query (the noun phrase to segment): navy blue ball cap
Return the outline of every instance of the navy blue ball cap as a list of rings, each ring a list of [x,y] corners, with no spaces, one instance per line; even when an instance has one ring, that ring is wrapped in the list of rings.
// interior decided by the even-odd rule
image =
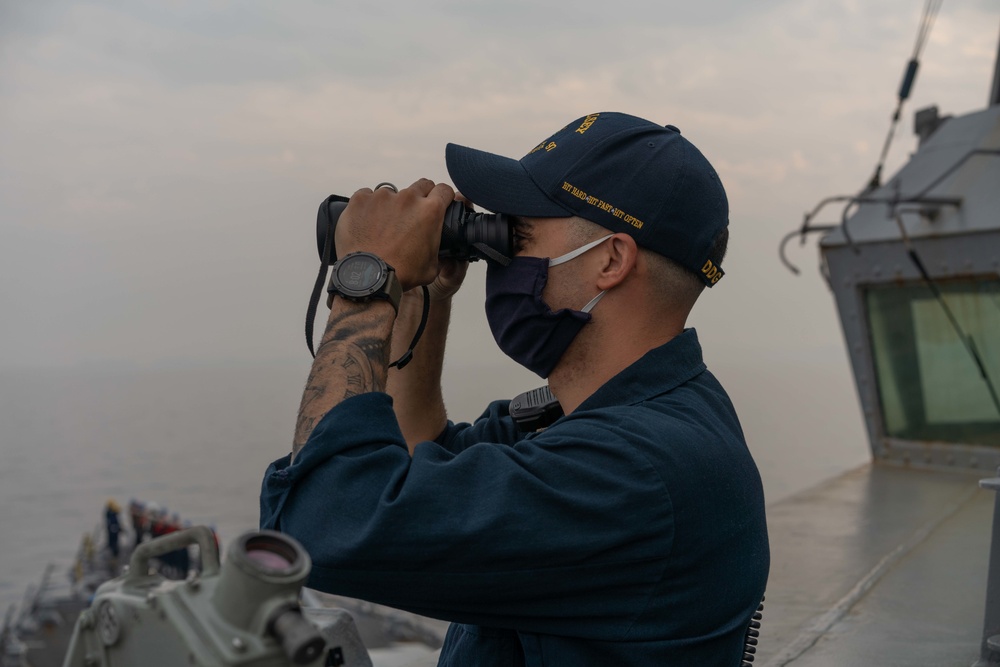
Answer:
[[[538,185],[533,182],[530,175],[520,161],[480,150],[449,143],[446,148],[446,165],[460,193],[479,206],[495,212],[508,213],[507,209],[514,207],[518,212],[508,214],[531,217],[564,217],[571,214],[566,208],[549,198]]]
[[[705,157],[672,125],[662,126],[628,114],[601,111],[577,119],[531,149],[520,161],[451,143],[446,150],[447,169],[458,190],[472,202],[495,212],[528,217],[554,217],[579,216],[613,231],[631,234],[639,245],[673,260],[700,276],[707,286],[713,286],[725,273],[709,258],[716,238],[728,225],[728,203],[720,178]]]

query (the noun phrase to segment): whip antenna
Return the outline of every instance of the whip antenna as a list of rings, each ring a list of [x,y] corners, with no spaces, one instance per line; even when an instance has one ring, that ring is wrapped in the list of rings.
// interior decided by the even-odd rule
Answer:
[[[881,186],[881,173],[900,118],[903,105],[908,98],[912,89],[919,66],[919,57],[924,47],[943,0],[926,0],[912,56],[907,65],[897,98],[897,104],[879,159],[872,177],[864,191],[871,191]]]

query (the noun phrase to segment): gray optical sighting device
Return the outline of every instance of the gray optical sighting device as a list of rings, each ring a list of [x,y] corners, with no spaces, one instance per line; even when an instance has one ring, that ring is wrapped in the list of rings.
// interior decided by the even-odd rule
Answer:
[[[133,553],[127,573],[100,586],[90,607],[79,616],[63,667],[109,667],[122,665],[219,667],[231,665],[262,667],[308,666],[313,667],[372,667],[372,663],[351,616],[342,609],[302,609],[298,597],[312,565],[308,555],[297,541],[281,533],[266,531],[245,533],[230,545],[225,563],[220,566],[218,549],[212,530],[199,525],[140,545]],[[203,570],[184,581],[172,581],[150,571],[150,560],[196,543],[199,547]]]

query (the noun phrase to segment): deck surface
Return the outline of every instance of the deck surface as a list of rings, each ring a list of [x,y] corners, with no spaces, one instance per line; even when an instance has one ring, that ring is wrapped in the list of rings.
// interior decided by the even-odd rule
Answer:
[[[993,474],[934,472],[882,465],[868,465],[830,480],[767,508],[772,558],[757,665],[807,667],[855,665],[885,665],[970,666],[978,659],[982,630],[994,494],[978,487],[978,480]]]

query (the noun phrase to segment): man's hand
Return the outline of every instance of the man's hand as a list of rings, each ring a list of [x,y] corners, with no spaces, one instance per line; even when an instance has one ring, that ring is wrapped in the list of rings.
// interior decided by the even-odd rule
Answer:
[[[358,190],[351,198],[337,225],[335,237],[337,256],[343,257],[352,252],[363,251],[374,253],[393,267],[404,291],[434,282],[438,275],[438,253],[445,210],[454,199],[454,190],[446,184],[435,184],[427,179],[421,179],[398,193],[386,188]]]
[[[452,259],[441,259],[439,263],[439,271],[434,280],[428,285],[429,297],[432,302],[448,300],[458,291],[464,280],[468,267],[468,263]],[[404,295],[406,298],[413,297],[421,297],[420,290],[412,290]]]
[[[426,327],[416,348],[411,362],[404,370],[388,375],[386,391],[393,397],[394,411],[411,453],[418,442],[432,439],[441,433],[448,421],[441,386],[441,379],[447,334],[450,319],[451,299],[461,286],[468,270],[468,262],[451,259],[439,260],[438,275],[428,286],[430,305]],[[413,289],[403,295],[393,333],[392,346],[392,358],[398,358],[408,346],[422,319],[423,303],[421,290]],[[462,202],[472,211],[472,204],[460,194],[455,194],[455,200]]]
[[[428,286],[430,301],[435,302],[445,301],[451,298],[460,288],[464,281],[469,265],[469,261],[460,261],[452,259],[441,259],[439,263],[438,275]],[[468,211],[474,211],[474,205],[460,193],[455,193],[454,200],[463,203]],[[404,294],[404,300],[409,300],[415,298],[423,298],[419,290],[412,290]]]

